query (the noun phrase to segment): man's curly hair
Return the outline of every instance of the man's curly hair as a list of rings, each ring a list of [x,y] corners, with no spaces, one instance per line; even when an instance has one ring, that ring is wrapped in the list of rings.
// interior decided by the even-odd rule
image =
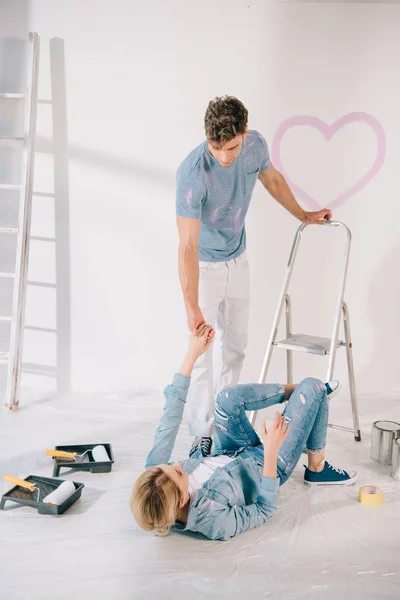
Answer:
[[[210,101],[205,114],[205,130],[207,138],[214,146],[221,146],[230,141],[240,134],[244,134],[247,126],[248,116],[248,112],[244,105],[236,97],[231,96],[217,97]]]

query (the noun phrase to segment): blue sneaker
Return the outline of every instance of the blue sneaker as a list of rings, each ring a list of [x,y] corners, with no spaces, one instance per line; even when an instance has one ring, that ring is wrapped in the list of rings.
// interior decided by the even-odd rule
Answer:
[[[326,383],[325,384],[327,391],[327,396],[330,401],[340,390],[341,386],[341,385],[339,381],[337,380],[333,380]]]
[[[355,472],[348,472],[344,470],[336,468],[326,461],[325,462],[322,472],[314,472],[305,467],[304,483],[309,486],[330,486],[334,485],[343,486],[353,485],[356,481],[357,477]]]

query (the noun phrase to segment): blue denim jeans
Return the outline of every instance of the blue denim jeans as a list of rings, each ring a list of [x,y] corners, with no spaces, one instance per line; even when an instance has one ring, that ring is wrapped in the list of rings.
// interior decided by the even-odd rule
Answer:
[[[215,409],[215,422],[214,455],[225,454],[232,456],[252,457],[260,464],[264,464],[264,447],[246,415],[246,411],[255,411],[284,402],[284,392],[282,386],[277,384],[243,384],[223,389],[217,398]],[[300,383],[292,394],[283,412],[291,428],[278,453],[277,471],[281,486],[290,477],[305,447],[314,452],[321,450],[325,447],[328,421],[328,403],[326,387],[319,379],[307,378]]]

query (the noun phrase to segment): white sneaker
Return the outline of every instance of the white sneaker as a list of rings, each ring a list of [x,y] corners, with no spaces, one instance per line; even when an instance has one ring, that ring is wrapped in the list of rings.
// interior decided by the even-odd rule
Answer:
[[[340,390],[341,386],[340,382],[337,380],[333,380],[326,383],[325,384],[325,385],[327,389],[327,396],[330,401],[335,395],[337,395]]]

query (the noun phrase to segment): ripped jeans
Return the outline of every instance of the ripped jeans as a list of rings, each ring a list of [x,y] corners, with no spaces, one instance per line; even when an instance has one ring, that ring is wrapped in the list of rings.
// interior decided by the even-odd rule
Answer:
[[[284,392],[282,386],[277,384],[243,384],[223,389],[217,397],[215,409],[215,421],[214,456],[222,454],[247,458],[252,456],[259,464],[264,465],[264,447],[246,415],[246,411],[255,411],[284,402]],[[307,378],[300,383],[292,394],[283,412],[291,428],[278,453],[277,471],[281,486],[290,477],[305,447],[310,451],[316,452],[325,449],[328,420],[328,403],[326,387],[319,379]]]

